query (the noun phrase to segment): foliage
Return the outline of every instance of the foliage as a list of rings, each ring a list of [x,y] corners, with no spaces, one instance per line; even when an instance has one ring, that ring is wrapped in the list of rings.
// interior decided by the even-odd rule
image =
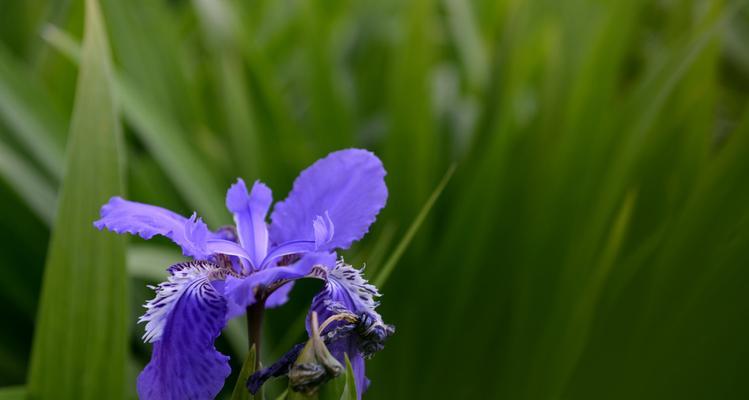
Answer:
[[[366,147],[381,155],[388,171],[389,203],[370,235],[347,254],[346,261],[367,267],[369,278],[383,284],[382,315],[398,329],[385,350],[367,364],[372,384],[366,398],[748,398],[749,276],[749,11],[741,1],[459,0],[361,1],[99,0],[103,23],[91,23],[96,1],[31,0],[3,2],[0,17],[0,262],[0,302],[5,321],[0,332],[0,386],[28,385],[30,393],[46,394],[53,381],[61,385],[55,398],[114,397],[99,390],[131,397],[135,374],[149,357],[135,321],[150,293],[144,286],[160,277],[175,253],[134,240],[128,246],[91,228],[97,204],[124,187],[117,182],[121,165],[129,198],[189,213],[199,209],[212,228],[231,221],[222,201],[223,192],[238,175],[249,181],[262,177],[277,194],[287,193],[295,173],[328,152],[348,146]],[[297,286],[287,307],[269,311],[262,359],[267,364],[305,337],[302,313],[316,287],[306,281]],[[228,399],[248,350],[241,323],[232,323],[219,347],[232,358],[234,372],[223,393]],[[452,164],[456,172],[436,203],[429,199]],[[278,381],[265,396],[274,399],[286,388]],[[119,119],[124,131],[124,146],[116,147]],[[111,75],[107,70],[106,41],[111,45]],[[48,368],[52,358],[59,364],[57,377]],[[125,280],[125,253],[132,255]]]

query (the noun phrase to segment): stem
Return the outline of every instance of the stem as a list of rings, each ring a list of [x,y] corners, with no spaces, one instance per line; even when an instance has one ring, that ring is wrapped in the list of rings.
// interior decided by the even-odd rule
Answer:
[[[265,298],[261,298],[253,304],[248,307],[246,313],[248,330],[249,348],[255,347],[255,371],[259,370],[260,358],[262,327],[265,305]]]

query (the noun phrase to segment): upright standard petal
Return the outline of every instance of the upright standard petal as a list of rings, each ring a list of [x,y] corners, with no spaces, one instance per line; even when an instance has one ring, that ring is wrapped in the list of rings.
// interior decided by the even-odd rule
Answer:
[[[335,152],[316,162],[299,175],[288,198],[274,207],[270,232],[271,241],[278,244],[291,241],[302,240],[315,242],[318,251],[324,251],[347,247],[364,236],[380,211],[384,207],[388,195],[384,180],[386,173],[380,160],[371,152],[359,149],[349,149]]]
[[[272,200],[272,194],[270,189],[259,181],[255,182],[249,195],[245,183],[242,179],[238,179],[236,183],[231,186],[227,193],[226,200],[226,206],[233,214],[236,225],[240,243],[248,253],[254,266],[259,267],[268,252],[268,233],[267,224],[265,219]]]
[[[190,219],[160,207],[125,200],[120,197],[112,197],[109,202],[102,207],[100,213],[101,218],[93,224],[100,230],[105,228],[117,233],[128,233],[138,235],[145,239],[149,239],[155,235],[161,235],[166,236],[181,247],[184,255],[203,260],[211,254],[206,248],[206,242],[209,237],[209,232],[205,223],[194,214]]]
[[[211,283],[212,279],[221,279],[226,272],[218,266],[204,262],[195,261],[178,264],[170,268],[170,279],[156,288],[157,297],[145,305],[148,311],[140,321],[147,321],[145,339],[155,342],[151,360],[138,377],[137,388],[139,398],[147,400],[212,399],[219,393],[230,370],[228,358],[215,349],[214,342],[226,323],[227,302]]]

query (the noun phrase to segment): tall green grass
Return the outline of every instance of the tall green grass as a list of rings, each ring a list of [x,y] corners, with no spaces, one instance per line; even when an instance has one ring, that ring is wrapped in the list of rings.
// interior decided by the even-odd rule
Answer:
[[[265,180],[282,199],[298,171],[330,151],[349,146],[367,147],[381,156],[388,171],[389,204],[366,239],[344,256],[367,267],[369,277],[383,285],[382,313],[398,330],[383,352],[368,363],[369,398],[501,398],[518,399],[749,398],[749,356],[749,10],[738,0],[651,1],[549,0],[272,1],[98,0],[36,0],[0,3],[0,272],[0,386],[24,386],[41,398],[133,397],[134,377],[150,356],[135,321],[150,293],[144,286],[163,277],[169,262],[180,258],[166,242],[122,244],[90,227],[96,208],[109,194],[122,193],[117,168],[121,168],[128,197],[188,213],[197,210],[213,228],[231,221],[223,206],[224,191],[235,177]],[[302,314],[317,286],[299,284],[288,307],[268,312],[264,364],[304,337]],[[223,393],[228,399],[246,352],[242,323],[233,322],[217,345],[231,357],[235,371]],[[453,163],[456,172],[424,220],[420,213]],[[0,398],[17,398],[23,394],[16,388],[0,392]],[[124,146],[114,147],[119,123],[124,129]]]

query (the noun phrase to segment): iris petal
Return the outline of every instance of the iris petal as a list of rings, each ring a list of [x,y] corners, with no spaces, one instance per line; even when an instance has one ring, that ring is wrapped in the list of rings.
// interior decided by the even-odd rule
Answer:
[[[236,183],[231,186],[227,193],[226,200],[226,206],[233,213],[240,242],[250,256],[253,264],[258,267],[266,255],[268,248],[268,231],[265,218],[272,201],[272,194],[270,189],[260,181],[255,182],[249,195],[245,183],[242,179],[238,179]]]
[[[300,255],[318,250],[315,241],[298,240],[300,241],[293,241],[284,243],[272,249],[267,255],[260,268],[263,269],[271,265],[271,263],[281,257],[291,255]]]
[[[194,214],[189,219],[166,209],[151,205],[124,200],[120,197],[113,197],[100,210],[100,219],[93,224],[100,230],[105,228],[118,233],[128,233],[138,235],[145,239],[149,239],[155,235],[161,235],[166,236],[181,247],[184,255],[200,259],[206,259],[210,254],[206,249],[206,242],[209,236],[209,232],[205,223]]]
[[[340,261],[334,267],[328,268],[325,278],[326,284],[313,300],[309,313],[316,311],[321,322],[341,311],[341,307],[355,315],[366,319],[372,324],[378,324],[384,327],[380,314],[374,309],[380,304],[376,299],[380,295],[376,287],[368,282],[362,275],[362,271]],[[366,339],[360,337],[356,334],[351,334],[343,337],[329,344],[329,350],[342,364],[345,359],[343,354],[348,354],[356,380],[358,398],[367,389],[369,382],[365,375],[364,353],[362,346]],[[346,322],[333,322],[327,331],[334,329]],[[309,316],[307,323],[308,334],[311,334],[309,327]]]
[[[137,386],[139,398],[147,400],[212,399],[219,393],[226,378],[230,373],[229,358],[215,349],[214,342],[226,323],[227,302],[211,283],[211,279],[220,279],[222,272],[217,266],[203,262],[190,262],[175,265],[170,269],[171,275],[168,281],[158,286],[156,298],[147,304],[148,311],[142,320],[148,321],[146,336],[154,342],[152,359],[138,377]]]
[[[335,262],[335,253],[309,253],[304,256],[294,264],[290,266],[278,267],[272,267],[258,271],[246,277],[239,278],[231,276],[227,277],[225,287],[225,294],[228,299],[242,308],[250,306],[256,302],[256,290],[261,287],[267,289],[271,292],[277,290],[284,290],[282,286],[294,280],[312,276],[314,273],[314,267],[321,265],[329,265]],[[277,306],[283,298],[275,298],[273,306]]]
[[[207,251],[211,254],[217,253],[224,254],[232,256],[240,257],[250,262],[250,255],[246,252],[244,248],[238,244],[227,240],[219,239],[211,239],[206,241],[205,247]]]
[[[344,249],[364,236],[386,202],[388,193],[384,181],[385,171],[380,160],[371,152],[359,149],[349,149],[332,153],[316,162],[301,173],[294,183],[293,188],[287,199],[276,204],[273,211],[270,232],[271,242],[280,243],[299,240],[312,241],[317,240],[320,245],[317,250],[324,251],[340,248]],[[330,240],[322,241],[323,233],[332,233]],[[322,231],[329,217],[330,225],[327,232]]]
[[[349,357],[354,375],[356,385],[357,399],[361,399],[363,394],[369,387],[370,381],[365,374],[365,359],[359,351],[356,342],[356,338],[352,337],[347,337],[349,338],[342,339],[328,345],[329,350],[336,359],[343,363],[345,359],[345,355],[346,353]]]
[[[294,281],[282,285],[277,289],[270,295],[268,297],[265,304],[267,308],[273,308],[278,307],[284,304],[288,301],[290,293],[294,286]]]

